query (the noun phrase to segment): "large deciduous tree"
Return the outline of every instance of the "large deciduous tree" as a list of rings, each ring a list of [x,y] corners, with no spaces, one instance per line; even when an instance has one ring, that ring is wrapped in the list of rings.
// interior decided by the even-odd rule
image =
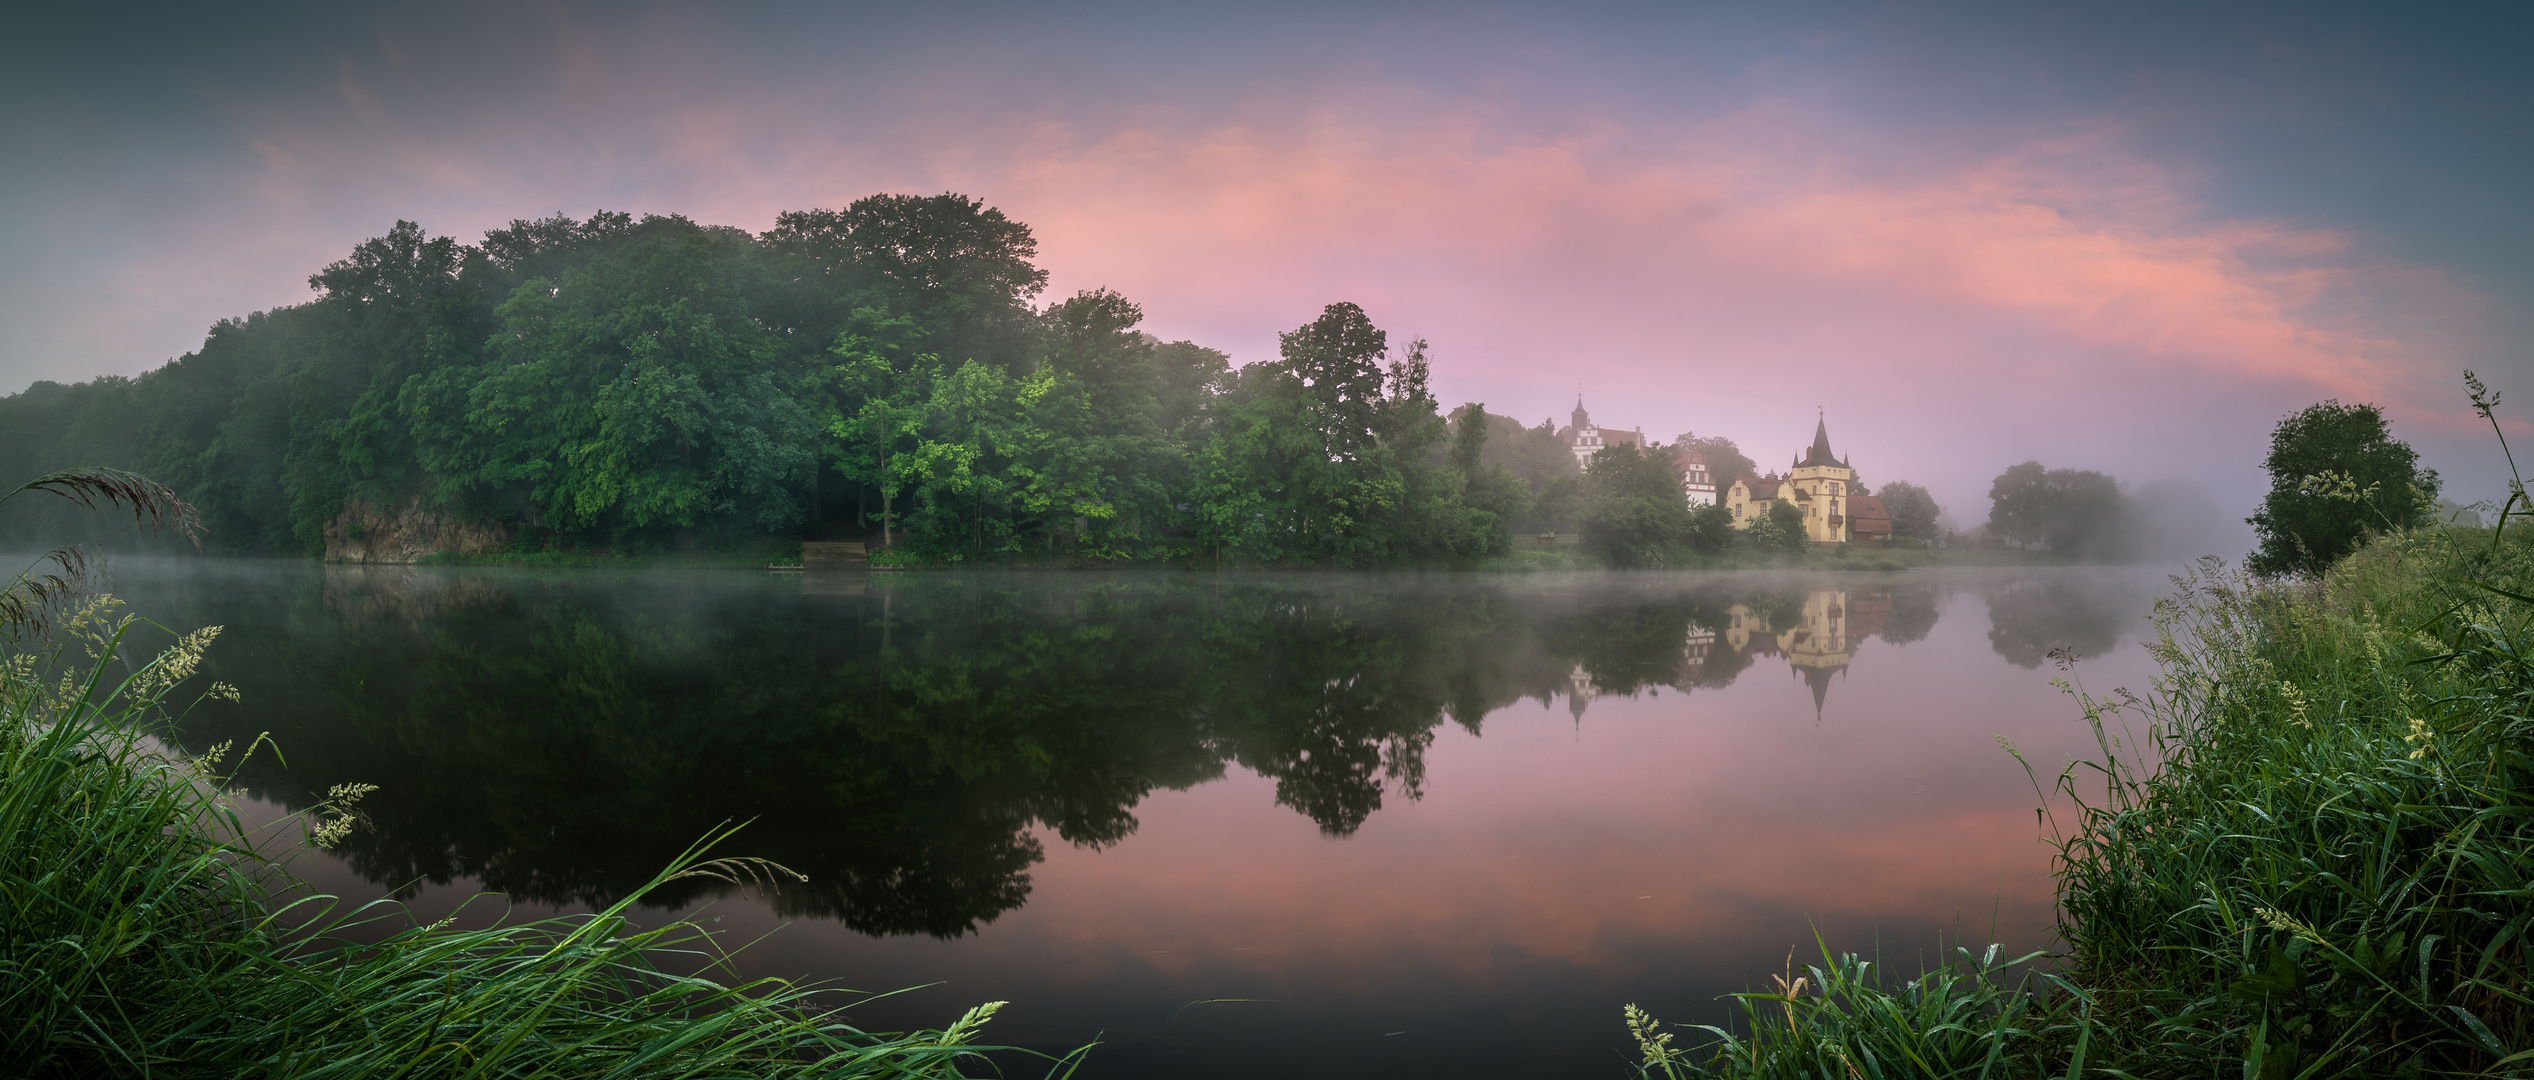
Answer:
[[[1745,455],[1731,439],[1719,436],[1698,436],[1691,432],[1683,432],[1674,442],[1675,446],[1685,447],[1700,452],[1708,466],[1712,481],[1720,492],[1730,487],[1737,479],[1759,476],[1756,463]]]
[[[1992,482],[1992,509],[1987,526],[1994,535],[2017,544],[2071,554],[2102,554],[2114,549],[2124,539],[2121,529],[2127,500],[2114,479],[2096,471],[2046,468],[2035,460],[2010,467]]]
[[[1635,443],[1613,443],[1596,452],[1586,470],[1589,504],[1583,529],[1585,544],[1615,566],[1648,567],[1663,565],[1672,550],[1690,541],[1692,519],[1685,498],[1682,476],[1667,452],[1642,452]]]
[[[1357,565],[1485,550],[1495,525],[1461,499],[1466,478],[1437,452],[1447,429],[1428,387],[1429,369],[1423,340],[1412,342],[1393,357],[1385,336],[1354,303],[1329,304],[1317,320],[1280,336],[1280,360],[1244,370],[1196,465],[1192,502],[1206,546],[1278,559],[1329,559]]]
[[[2420,525],[2427,521],[2440,487],[2436,471],[2420,467],[2412,447],[2392,437],[2379,407],[2327,400],[2284,418],[2274,430],[2264,465],[2272,484],[2259,510],[2246,521],[2255,529],[2257,545],[2247,560],[2248,569],[2264,574],[2317,573],[2360,545],[2369,530]]]
[[[1922,541],[1934,540],[1938,533],[1937,520],[1942,510],[1927,489],[1904,481],[1892,481],[1882,486],[1878,497],[1890,519],[1894,535]]]
[[[1529,509],[1530,497],[1526,484],[1503,465],[1486,462],[1493,418],[1486,413],[1483,403],[1471,402],[1452,412],[1453,439],[1450,457],[1463,482],[1462,501],[1471,509],[1470,524],[1484,533],[1482,549],[1493,554],[1511,550],[1511,523]]]
[[[770,249],[802,260],[807,270],[853,307],[876,306],[914,317],[929,335],[931,349],[953,365],[975,358],[1017,373],[1029,363],[1031,319],[1028,303],[1045,288],[1047,272],[1035,265],[1037,246],[1030,228],[967,196],[947,193],[928,197],[891,194],[868,196],[844,207],[782,213],[762,239]]]

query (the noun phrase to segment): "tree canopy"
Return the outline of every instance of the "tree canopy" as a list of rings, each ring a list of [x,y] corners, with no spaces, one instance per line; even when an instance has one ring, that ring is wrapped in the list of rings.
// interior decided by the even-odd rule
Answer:
[[[0,470],[29,475],[94,464],[158,476],[200,508],[212,551],[316,555],[380,528],[460,528],[514,552],[648,553],[799,539],[872,537],[930,559],[1204,559],[1369,565],[1464,558],[1506,550],[1516,532],[1592,530],[1611,557],[1634,564],[1728,542],[1729,531],[1693,527],[1672,462],[1638,454],[1590,483],[1552,422],[1531,428],[1472,403],[1447,416],[1433,394],[1427,343],[1395,341],[1360,305],[1337,301],[1282,335],[1277,358],[1237,368],[1221,350],[1146,334],[1140,305],[1106,288],[1049,300],[1033,231],[977,199],[877,194],[841,207],[784,212],[764,234],[668,216],[610,212],[513,221],[469,245],[404,220],[309,277],[313,300],[218,323],[199,349],[139,377],[37,385],[0,399]],[[104,535],[54,508],[11,508],[0,541]],[[1729,439],[1683,437],[1706,455],[1720,485],[1752,469]]]
[[[1993,535],[2008,542],[2065,553],[2107,554],[2125,544],[2124,521],[2127,501],[2116,480],[2107,475],[2089,470],[2047,469],[2035,460],[2010,467],[1993,480],[1988,528]]]
[[[1878,498],[1889,517],[1894,535],[1921,541],[1935,540],[1940,532],[1937,522],[1941,509],[1927,489],[1904,481],[1893,481],[1882,485]]]
[[[1673,445],[1697,451],[1703,456],[1709,468],[1711,479],[1721,493],[1737,480],[1759,476],[1757,464],[1741,451],[1733,440],[1719,436],[1700,436],[1685,431],[1675,440]]]
[[[2263,464],[2272,481],[2260,509],[2246,521],[2255,528],[2256,546],[2246,565],[2258,574],[2317,573],[2357,547],[2369,530],[2425,524],[2436,501],[2440,483],[2434,470],[2420,467],[2411,446],[2392,438],[2380,408],[2370,404],[2345,405],[2335,399],[2312,405],[2283,419],[2273,431],[2270,450]]]

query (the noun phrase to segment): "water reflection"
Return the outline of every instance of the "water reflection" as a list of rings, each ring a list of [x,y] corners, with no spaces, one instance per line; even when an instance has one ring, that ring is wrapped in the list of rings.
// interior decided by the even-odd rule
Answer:
[[[208,664],[247,699],[194,712],[180,738],[191,748],[272,730],[291,767],[260,758],[246,779],[253,795],[294,807],[336,782],[372,782],[369,829],[301,868],[346,897],[403,886],[427,919],[488,888],[537,908],[611,901],[716,822],[752,820],[731,851],[776,858],[812,880],[775,897],[723,897],[696,881],[661,899],[683,909],[705,901],[738,942],[789,926],[741,958],[746,974],[837,979],[861,988],[945,984],[857,1008],[852,1022],[882,1028],[939,1023],[975,1000],[1010,1000],[995,1037],[1047,1049],[1106,1039],[1087,1076],[1615,1075],[1620,1001],[1699,1021],[1818,931],[1840,948],[1890,944],[1901,967],[1941,929],[2039,947],[2050,923],[2047,849],[2036,845],[2030,787],[1992,740],[2008,734],[2038,761],[2088,751],[2094,742],[2031,663],[2058,646],[2113,650],[2081,670],[2107,687],[2146,677],[2134,635],[2159,576],[1993,570],[1885,575],[1306,576],[563,574],[201,562],[125,568],[118,592],[171,626],[228,625]]]
[[[180,737],[191,748],[272,731],[290,766],[259,758],[243,779],[253,795],[296,808],[346,780],[380,785],[340,857],[365,879],[395,888],[465,879],[536,903],[601,905],[623,895],[715,822],[751,820],[743,847],[808,875],[774,897],[778,912],[832,918],[864,934],[961,937],[1026,902],[1050,841],[1099,850],[1135,834],[1139,802],[1243,769],[1274,782],[1274,799],[1333,836],[1352,835],[1389,801],[1420,797],[1436,732],[1449,721],[1476,735],[1491,714],[1522,701],[1561,702],[1579,725],[1596,698],[1717,691],[1757,669],[1784,669],[1820,719],[1859,651],[1925,639],[1958,586],[1935,579],[1840,584],[1748,577],[1453,579],[964,577],[816,574],[786,578],[570,576],[335,566],[276,587],[200,588],[204,619],[230,625],[211,674],[243,688],[249,707],[195,716]],[[2050,647],[2108,648],[2135,614],[2065,581],[1983,580],[1997,652],[2029,668]],[[721,886],[691,879],[657,897],[684,906]]]
[[[2066,650],[2078,658],[2100,656],[2114,648],[2124,636],[2144,629],[2134,590],[2119,580],[2091,575],[2042,575],[1998,582],[1982,591],[1991,619],[1989,639],[1996,654],[2023,668],[2037,669],[2054,650]]]

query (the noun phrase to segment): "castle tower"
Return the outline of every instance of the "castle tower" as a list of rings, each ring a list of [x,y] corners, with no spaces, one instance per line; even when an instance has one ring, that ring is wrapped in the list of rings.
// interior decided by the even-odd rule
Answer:
[[[1748,528],[1767,513],[1772,502],[1786,502],[1802,512],[1807,539],[1816,544],[1845,543],[1851,539],[1848,505],[1855,486],[1855,471],[1833,452],[1826,430],[1826,417],[1819,417],[1811,446],[1795,453],[1789,472],[1782,480],[1775,475],[1737,480],[1724,494],[1723,502],[1732,514],[1736,528]]]
[[[1605,445],[1603,434],[1592,422],[1579,394],[1575,407],[1571,414],[1572,423],[1568,431],[1569,446],[1580,467],[1588,466],[1593,455]]]
[[[1847,504],[1854,486],[1854,470],[1834,455],[1826,431],[1826,418],[1818,418],[1815,437],[1810,447],[1801,454],[1779,494],[1804,510],[1806,531],[1812,542],[1817,544],[1844,543],[1849,539]]]

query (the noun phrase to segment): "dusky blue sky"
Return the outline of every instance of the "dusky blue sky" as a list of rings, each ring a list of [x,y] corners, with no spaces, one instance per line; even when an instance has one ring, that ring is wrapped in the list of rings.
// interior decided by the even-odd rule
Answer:
[[[1056,295],[1106,284],[1145,304],[1151,329],[1257,359],[1326,301],[1356,299],[1389,329],[1434,340],[1440,391],[1536,422],[1583,395],[1604,424],[1731,435],[1765,465],[1807,439],[1816,407],[1870,479],[1915,479],[1976,520],[1989,475],[2021,459],[2202,484],[2230,512],[2257,498],[2268,426],[2324,396],[2379,402],[2464,499],[2493,495],[2504,468],[2461,401],[2460,368],[2534,395],[2526,352],[2534,190],[2525,8],[2502,5],[2263,4],[1229,5],[623,5],[619,4],[65,6],[19,17],[0,59],[0,389],[147,370],[195,346],[212,320],[306,300],[305,276],[403,218],[468,241],[513,218],[624,208],[762,230],[779,210],[838,205],[874,191],[966,191],[1037,226]]]

